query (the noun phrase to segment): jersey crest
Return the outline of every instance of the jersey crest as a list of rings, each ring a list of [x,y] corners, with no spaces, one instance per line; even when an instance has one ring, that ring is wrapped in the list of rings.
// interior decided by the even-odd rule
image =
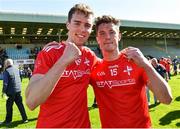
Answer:
[[[130,77],[131,74],[132,69],[133,71],[132,67],[128,66],[126,66],[126,69],[122,72],[126,72]]]

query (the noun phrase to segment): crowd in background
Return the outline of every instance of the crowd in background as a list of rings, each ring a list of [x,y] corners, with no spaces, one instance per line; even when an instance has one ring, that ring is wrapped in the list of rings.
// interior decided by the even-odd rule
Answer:
[[[33,47],[35,48],[31,48],[30,54],[31,52],[30,57],[31,58],[36,59],[37,55],[42,49],[42,47]]]
[[[3,68],[4,62],[7,57],[6,51],[2,48],[0,46],[0,72],[1,72]]]
[[[170,78],[170,76],[174,75],[178,75],[176,74],[180,73],[180,58],[176,56],[174,57],[173,57],[167,56],[169,57],[165,57],[157,58],[159,64],[160,64],[164,67],[165,67],[166,70],[168,75],[168,81]],[[8,57],[7,53],[6,53],[5,49],[4,49],[0,47],[0,72],[4,71],[3,70],[3,67],[5,59],[9,58]],[[42,47],[33,47],[35,48],[31,48],[30,53],[30,59],[36,59],[37,55],[42,49]],[[29,66],[25,65],[24,64],[24,69],[21,65],[20,70],[22,74],[22,77],[28,77],[27,70]],[[101,58],[102,58],[102,55],[98,46],[95,50],[93,50],[98,57]],[[32,72],[33,70],[33,66],[31,64],[30,68]],[[147,57],[151,59],[153,58],[152,56],[148,55]]]

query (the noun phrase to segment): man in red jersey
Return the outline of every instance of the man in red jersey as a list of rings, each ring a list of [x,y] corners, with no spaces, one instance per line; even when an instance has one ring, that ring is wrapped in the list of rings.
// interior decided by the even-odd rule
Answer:
[[[26,90],[26,102],[28,107],[33,110],[40,105],[40,111],[37,122],[37,128],[90,128],[90,124],[87,105],[87,89],[89,82],[90,76],[90,72],[95,62],[96,58],[95,54],[89,49],[82,46],[87,40],[90,35],[92,29],[94,16],[92,11],[87,5],[81,4],[77,4],[70,9],[68,16],[68,20],[66,25],[68,30],[68,36],[67,40],[62,42],[58,44],[50,44],[43,48],[43,50],[39,53],[35,63],[35,67],[31,78],[28,86]]]
[[[100,114],[101,124],[103,128],[147,128],[151,127],[150,117],[149,117],[147,101],[146,97],[145,86],[147,85],[157,97],[161,103],[169,104],[172,100],[172,96],[169,87],[167,83],[155,70],[146,58],[142,54],[139,49],[133,47],[129,47],[120,52],[118,46],[118,42],[120,41],[121,37],[119,30],[119,20],[116,19],[110,16],[97,17],[96,24],[96,38],[102,52],[103,58],[94,68],[91,75],[91,83],[94,89],[98,105]]]

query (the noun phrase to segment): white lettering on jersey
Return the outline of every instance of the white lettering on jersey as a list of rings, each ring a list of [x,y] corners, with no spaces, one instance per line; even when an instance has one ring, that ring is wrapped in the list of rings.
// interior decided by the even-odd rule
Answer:
[[[112,68],[114,69],[110,69],[111,76],[117,76],[118,72],[117,73],[118,69],[116,68]]]
[[[80,65],[81,63],[81,59],[79,58],[76,60],[75,61],[76,65]]]
[[[107,67],[111,69],[114,68],[118,68],[120,66],[116,65],[111,65],[113,66],[109,66]]]
[[[97,76],[105,76],[105,72],[103,71],[99,72],[97,72]]]
[[[96,81],[97,86],[99,87],[103,87],[108,86],[110,88],[115,87],[126,86],[136,84],[136,83],[135,79],[128,79],[124,80],[116,80],[102,81]]]
[[[63,73],[62,77],[66,77],[64,78],[69,77],[73,77],[75,81],[76,78],[79,78],[83,76],[83,75],[90,74],[90,69],[85,70],[87,71],[77,70],[65,70]]]
[[[85,64],[88,66],[90,66],[89,62],[90,64],[90,62],[86,57],[84,63]]]
[[[44,48],[43,47],[43,51],[46,51],[47,52],[54,48],[55,49],[59,49],[64,46],[59,44],[58,45],[54,45],[48,46]]]
[[[111,65],[113,66],[109,66],[107,67],[111,70],[110,71],[111,76],[117,76],[118,72],[118,67],[120,66],[116,65]]]
[[[130,77],[130,72],[133,70],[132,67],[127,66],[126,68],[128,68],[122,72],[127,72]]]

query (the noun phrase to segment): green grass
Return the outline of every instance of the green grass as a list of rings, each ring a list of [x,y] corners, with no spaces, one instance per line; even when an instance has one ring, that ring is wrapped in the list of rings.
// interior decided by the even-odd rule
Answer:
[[[12,128],[31,128],[29,127],[33,128],[35,127],[38,114],[39,109],[37,108],[36,110],[32,111],[29,110],[25,104],[25,96],[24,92],[26,88],[29,81],[26,77],[24,80],[23,78],[22,85],[22,93],[24,106],[28,117],[29,122],[25,124],[22,124],[21,121],[22,119],[19,111],[15,103],[14,102],[13,109],[13,118],[12,123],[7,127]],[[6,102],[5,98],[0,97],[0,121],[4,121],[5,120],[6,110]],[[1,88],[2,90],[2,81],[0,81],[0,89],[2,92]],[[1,129],[2,128],[6,127],[4,125],[0,125]]]
[[[171,87],[173,95],[173,102],[169,105],[160,104],[155,106],[154,104],[153,106],[153,98],[151,102],[152,104],[151,108],[149,110],[150,113],[153,126],[153,128],[176,128],[180,127],[180,75],[172,77],[172,78],[169,82],[169,84]],[[21,121],[21,116],[15,104],[14,103],[13,112],[13,121],[9,128],[35,128],[37,118],[39,109],[38,108],[36,109],[37,110],[31,111],[25,106],[26,111],[28,116],[29,122],[25,124],[22,124]],[[92,128],[98,128],[100,127],[100,123],[99,118],[98,108],[89,108],[91,124]],[[6,111],[5,110],[6,99],[0,97],[0,121],[3,121],[5,118]],[[91,85],[88,89],[88,107],[91,107],[94,97],[93,91]],[[28,83],[28,79],[23,79],[23,83],[22,90],[23,101],[25,101],[24,92],[26,87]],[[2,81],[0,81],[0,91],[2,88]],[[5,128],[5,126],[0,125],[0,128]]]

